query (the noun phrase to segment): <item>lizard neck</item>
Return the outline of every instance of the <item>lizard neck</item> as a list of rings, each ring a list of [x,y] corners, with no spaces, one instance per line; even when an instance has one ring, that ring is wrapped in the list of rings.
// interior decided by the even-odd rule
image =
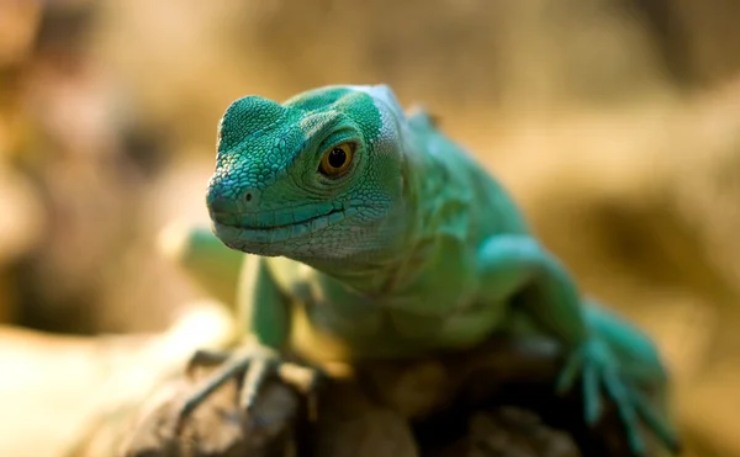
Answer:
[[[406,158],[402,172],[403,191],[399,200],[392,205],[386,217],[373,228],[375,242],[363,250],[345,258],[321,259],[295,259],[337,280],[364,295],[376,297],[394,293],[408,285],[418,274],[432,253],[424,246],[430,246],[429,239],[436,232],[431,228],[423,226],[430,220],[428,213],[434,209],[425,202],[423,180],[432,176],[434,166],[425,156],[418,137],[411,132],[407,132],[404,148]]]

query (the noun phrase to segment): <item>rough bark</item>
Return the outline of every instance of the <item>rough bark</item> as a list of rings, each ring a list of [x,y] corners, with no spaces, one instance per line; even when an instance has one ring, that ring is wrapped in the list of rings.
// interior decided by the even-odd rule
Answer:
[[[456,354],[418,361],[372,363],[358,366],[351,375],[326,381],[319,389],[313,407],[302,395],[275,379],[266,386],[252,415],[248,416],[237,407],[237,379],[227,383],[195,411],[178,434],[174,432],[173,410],[212,369],[203,368],[178,381],[165,398],[149,402],[157,405],[142,417],[125,445],[125,457],[243,457],[304,456],[337,457],[390,455],[400,457],[429,456],[438,457],[455,456],[558,457],[588,455],[617,456],[628,454],[619,441],[620,425],[610,412],[594,430],[587,429],[579,418],[581,409],[576,394],[569,398],[557,398],[552,393],[552,381],[559,366],[557,348],[544,342],[534,342],[523,345],[499,340],[465,354]]]

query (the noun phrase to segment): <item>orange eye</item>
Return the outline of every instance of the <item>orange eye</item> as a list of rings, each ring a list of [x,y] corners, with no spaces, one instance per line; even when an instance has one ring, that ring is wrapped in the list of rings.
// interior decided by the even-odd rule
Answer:
[[[319,170],[322,174],[331,177],[336,177],[340,175],[348,169],[353,159],[355,144],[350,142],[345,142],[331,148],[324,152],[321,159]]]

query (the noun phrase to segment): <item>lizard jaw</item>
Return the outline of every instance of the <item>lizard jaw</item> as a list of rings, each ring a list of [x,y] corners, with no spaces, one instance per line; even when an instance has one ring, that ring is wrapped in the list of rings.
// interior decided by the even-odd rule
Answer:
[[[281,255],[280,245],[285,242],[308,237],[335,224],[356,213],[357,209],[352,207],[344,209],[334,209],[325,214],[309,218],[293,223],[269,226],[255,226],[247,224],[241,224],[221,223],[214,219],[214,232],[228,247],[245,252],[262,255]]]

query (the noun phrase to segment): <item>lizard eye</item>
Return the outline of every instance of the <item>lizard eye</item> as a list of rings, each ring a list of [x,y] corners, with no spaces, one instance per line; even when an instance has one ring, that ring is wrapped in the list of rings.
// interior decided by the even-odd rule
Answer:
[[[345,142],[327,149],[322,155],[319,167],[319,171],[326,176],[331,177],[337,177],[346,171],[352,162],[355,148],[355,144],[351,142]]]

